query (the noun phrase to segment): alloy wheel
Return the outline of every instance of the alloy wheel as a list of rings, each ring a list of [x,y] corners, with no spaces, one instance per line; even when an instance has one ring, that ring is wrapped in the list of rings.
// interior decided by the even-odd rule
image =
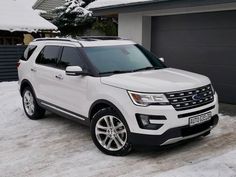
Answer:
[[[117,151],[123,148],[127,141],[127,131],[124,124],[116,117],[111,115],[107,115],[100,118],[98,122],[96,123],[95,130],[96,137],[101,146],[106,149],[110,151]]]
[[[28,115],[32,116],[34,114],[35,110],[34,102],[34,98],[32,94],[28,89],[25,93],[23,98],[24,102],[24,106],[26,111]]]

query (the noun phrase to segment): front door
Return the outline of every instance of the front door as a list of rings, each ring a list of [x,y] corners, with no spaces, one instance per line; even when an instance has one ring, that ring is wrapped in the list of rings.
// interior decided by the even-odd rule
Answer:
[[[84,63],[77,47],[69,46],[64,46],[62,52],[60,60],[57,67],[59,69],[56,74],[57,76],[56,80],[57,100],[56,105],[62,107],[67,110],[73,113],[80,114],[78,115],[86,116],[87,112],[86,111],[87,104],[86,106],[87,100],[87,88],[88,78],[91,76],[68,76],[65,71],[67,66],[79,66],[84,69]]]

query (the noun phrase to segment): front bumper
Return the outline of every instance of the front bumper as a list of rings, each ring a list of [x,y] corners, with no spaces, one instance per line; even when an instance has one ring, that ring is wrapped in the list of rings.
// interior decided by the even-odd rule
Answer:
[[[188,126],[189,125],[180,127],[172,128],[168,130],[164,133],[161,135],[151,135],[134,133],[130,133],[129,138],[129,140],[132,144],[137,145],[142,145],[159,146],[166,145],[178,142],[184,140],[196,137],[201,136],[206,133],[210,131],[215,127],[218,123],[219,118],[218,115],[214,115],[211,119],[211,120],[196,126],[192,127]]]
[[[211,112],[212,116],[217,115],[219,107],[218,102],[218,97],[216,93],[215,93],[213,102],[206,105],[195,108],[182,111],[176,111],[173,106],[170,105],[162,106],[155,105],[146,107],[142,107],[134,105],[130,100],[126,102],[125,102],[121,105],[126,105],[126,107],[119,107],[124,109],[120,109],[123,115],[126,119],[130,132],[134,134],[152,135],[156,135],[160,136],[164,134],[168,131],[177,127],[184,127],[189,125],[189,118],[202,114],[209,112]],[[153,130],[145,129],[141,127],[140,126],[137,120],[136,115],[138,114],[142,115],[157,116],[162,116],[166,118],[167,119],[153,119],[149,121],[153,124],[157,124],[162,125],[159,129]]]
[[[137,145],[153,145],[157,146],[170,144],[175,143],[179,141],[196,137],[201,136],[207,133],[213,129],[217,124],[219,119],[218,114],[219,107],[217,94],[215,93],[214,97],[214,101],[206,105],[191,109],[187,110],[180,111],[176,111],[173,106],[169,105],[165,106],[159,106],[155,105],[146,107],[142,107],[134,105],[130,100],[130,99],[125,102],[121,102],[127,107],[120,106],[120,109],[126,120],[129,128],[129,140],[132,144]],[[150,118],[150,122],[153,124],[162,124],[161,128],[155,129],[147,129],[140,127],[139,123],[136,116],[138,114],[143,115],[156,116],[160,116],[159,119]],[[212,118],[208,121],[201,124],[190,127],[189,124],[189,119],[196,116],[203,114],[211,111]],[[165,117],[167,119],[160,119],[161,116]]]

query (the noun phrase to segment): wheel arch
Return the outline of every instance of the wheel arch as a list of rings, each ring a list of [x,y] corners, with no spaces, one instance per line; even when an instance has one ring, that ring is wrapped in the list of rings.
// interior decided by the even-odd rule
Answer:
[[[111,102],[107,100],[101,99],[100,100],[96,100],[91,106],[89,112],[89,118],[91,122],[92,118],[99,110],[110,107],[123,117],[124,117],[120,110]]]
[[[23,96],[23,92],[26,87],[30,87],[32,90],[34,95],[36,96],[35,93],[34,89],[32,85],[29,80],[25,79],[23,80],[22,81],[20,87],[20,92],[21,96]]]

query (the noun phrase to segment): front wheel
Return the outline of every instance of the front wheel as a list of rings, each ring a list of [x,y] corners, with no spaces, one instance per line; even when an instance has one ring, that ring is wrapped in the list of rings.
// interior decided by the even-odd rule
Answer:
[[[128,135],[129,131],[126,123],[122,116],[118,115],[113,109],[109,108],[106,108],[101,110],[97,113],[95,115],[92,119],[91,126],[91,132],[92,138],[96,146],[104,153],[108,155],[121,156],[123,156],[127,154],[131,151],[132,147],[130,143],[129,144]]]
[[[37,103],[33,92],[31,88],[30,87],[26,87],[23,91],[22,101],[23,103],[24,110],[28,118],[31,118],[29,119],[35,120],[43,118],[43,117],[45,113],[45,109],[41,108]]]

